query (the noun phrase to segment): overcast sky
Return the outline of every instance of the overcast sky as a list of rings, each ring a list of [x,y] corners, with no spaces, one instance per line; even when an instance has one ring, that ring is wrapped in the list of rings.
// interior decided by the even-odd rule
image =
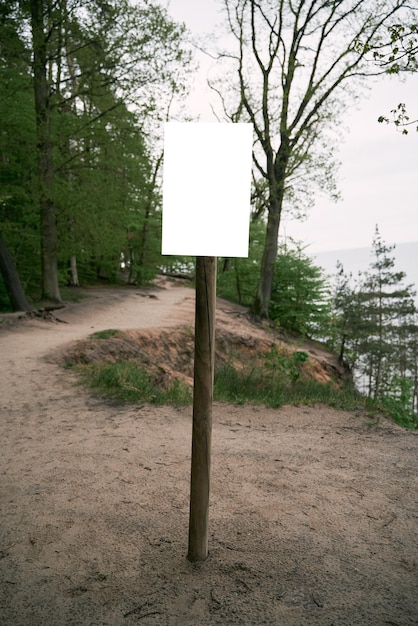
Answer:
[[[406,137],[394,128],[377,122],[378,115],[387,114],[400,102],[406,102],[411,115],[418,116],[418,74],[403,83],[397,78],[386,78],[373,87],[368,98],[363,99],[358,110],[350,110],[342,124],[349,129],[337,157],[342,163],[338,178],[342,200],[335,204],[319,194],[315,205],[304,222],[288,219],[282,220],[281,235],[293,238],[309,245],[308,251],[313,253],[321,251],[370,246],[377,223],[384,241],[389,244],[418,241],[418,134],[412,127]],[[176,20],[183,21],[193,33],[201,35],[211,30],[220,19],[218,0],[170,0],[169,11]],[[210,61],[200,56],[201,70],[195,81],[195,89],[188,103],[191,113],[203,121],[215,121],[209,101],[212,96],[205,87],[206,75],[210,68]]]

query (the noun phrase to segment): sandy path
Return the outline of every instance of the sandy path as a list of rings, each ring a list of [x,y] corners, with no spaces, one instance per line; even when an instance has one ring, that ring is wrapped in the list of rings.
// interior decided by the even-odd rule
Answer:
[[[0,370],[2,374],[0,381],[0,399],[2,409],[15,408],[17,403],[25,403],[29,399],[37,398],[39,388],[39,378],[47,371],[47,382],[54,369],[46,367],[44,362],[40,365],[40,359],[50,351],[69,342],[84,338],[97,331],[112,328],[153,328],[174,325],[188,321],[192,323],[193,319],[194,293],[190,288],[173,287],[148,291],[139,289],[125,290],[99,289],[84,290],[89,298],[79,303],[73,303],[56,312],[56,316],[68,324],[63,324],[33,320],[25,321],[13,331],[0,333]],[[42,387],[42,395],[48,392]],[[22,379],[25,385],[22,389]]]
[[[158,327],[193,321],[193,291],[174,287],[153,292],[157,300],[144,291],[94,290],[94,296],[57,313],[69,324],[29,321],[0,333],[0,434],[3,449],[0,461],[0,624],[9,626],[132,625],[275,624],[285,626],[418,625],[417,599],[417,486],[418,433],[404,431],[387,421],[372,427],[367,418],[322,407],[285,407],[279,410],[216,404],[214,420],[210,559],[194,566],[186,561],[191,422],[191,410],[111,405],[90,397],[70,372],[59,368],[47,355],[67,343],[102,329]]]

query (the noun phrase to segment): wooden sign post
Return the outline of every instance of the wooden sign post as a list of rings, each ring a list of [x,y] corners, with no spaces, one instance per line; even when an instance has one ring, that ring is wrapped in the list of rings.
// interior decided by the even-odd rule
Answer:
[[[216,257],[196,257],[196,264],[195,342],[192,447],[190,505],[188,560],[193,561],[198,561],[206,559],[208,555],[208,530],[211,456],[212,412],[215,348],[216,274]]]
[[[191,479],[188,560],[202,561],[208,557],[208,533],[213,393],[215,348],[216,270],[216,256],[247,257],[248,251],[252,149],[252,124],[180,123],[172,122],[165,125],[163,206],[162,255],[196,256],[196,288],[194,378]]]

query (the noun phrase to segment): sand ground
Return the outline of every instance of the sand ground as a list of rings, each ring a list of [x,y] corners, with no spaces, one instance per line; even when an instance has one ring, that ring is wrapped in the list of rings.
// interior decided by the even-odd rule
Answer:
[[[418,432],[407,431],[384,419],[375,425],[368,417],[323,407],[287,406],[277,410],[215,403],[214,412],[209,559],[196,565],[187,561],[190,454],[192,408],[114,405],[93,397],[77,383],[74,373],[57,365],[56,354],[71,343],[101,329],[163,328],[193,321],[193,291],[168,284],[153,297],[151,292],[137,289],[88,289],[89,297],[56,313],[66,324],[32,319],[1,325],[0,336],[0,522],[0,624],[7,626],[122,625],[248,625],[271,624],[283,626],[404,626],[418,624],[417,530],[418,526]]]

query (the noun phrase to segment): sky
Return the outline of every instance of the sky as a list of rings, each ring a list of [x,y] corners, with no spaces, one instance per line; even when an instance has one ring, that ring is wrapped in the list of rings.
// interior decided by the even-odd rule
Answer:
[[[303,242],[309,253],[371,246],[376,224],[384,241],[390,245],[418,240],[418,133],[411,126],[408,135],[402,135],[393,125],[379,124],[376,119],[381,115],[390,116],[390,111],[401,102],[407,103],[410,114],[418,117],[418,74],[403,81],[396,77],[388,77],[379,81],[361,101],[355,110],[348,111],[341,123],[347,129],[335,158],[342,163],[338,175],[338,186],[343,199],[336,204],[319,193],[314,207],[310,209],[308,217],[304,222],[287,217],[282,219],[281,236]],[[184,22],[194,35],[202,37],[216,27],[221,18],[219,11],[220,3],[216,0],[170,0],[167,8],[174,19]],[[214,97],[206,87],[206,75],[210,71],[211,61],[199,54],[200,69],[195,78],[194,90],[187,104],[188,111],[201,121],[216,121],[210,106],[210,99]]]

